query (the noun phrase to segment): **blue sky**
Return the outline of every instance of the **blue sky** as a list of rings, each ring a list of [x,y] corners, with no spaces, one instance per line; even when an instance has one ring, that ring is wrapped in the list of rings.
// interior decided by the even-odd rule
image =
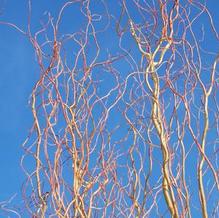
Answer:
[[[17,193],[16,202],[20,202],[21,196],[20,192],[22,183],[24,180],[24,175],[20,167],[20,160],[23,153],[21,146],[27,135],[32,123],[32,119],[30,107],[28,103],[33,86],[39,77],[38,67],[35,60],[36,60],[33,48],[26,37],[14,29],[4,25],[0,25],[0,97],[1,101],[0,112],[0,135],[1,139],[0,146],[1,150],[0,155],[0,175],[2,175],[0,181],[0,202],[8,199],[12,196]],[[27,19],[28,13],[27,1],[23,0],[19,0],[19,5],[17,0],[6,0],[2,2],[3,8],[3,12],[0,16],[0,20],[15,23],[22,29],[27,30]],[[40,26],[39,21],[42,18],[45,11],[49,11],[55,18],[60,7],[62,1],[43,0],[33,1],[32,9],[32,24],[33,32]],[[214,38],[208,25],[205,38],[210,38],[203,43],[203,48],[216,52],[219,50],[219,43]],[[209,0],[207,3],[214,19],[216,28],[219,32],[219,19],[218,15],[219,5],[218,1],[213,2]],[[66,25],[61,25],[60,33],[67,33],[74,30],[75,26],[73,28],[70,22]],[[74,19],[69,8],[65,14],[64,21],[67,21],[69,18]],[[197,23],[197,31],[199,31],[203,22]],[[111,34],[107,34],[104,39],[110,38]],[[206,62],[212,63],[212,59],[208,58]],[[102,91],[108,88],[106,82]],[[209,19],[204,17],[203,24]],[[114,51],[115,47],[111,45],[111,51]],[[113,114],[115,120],[116,118],[115,110]],[[108,126],[111,126],[110,121]],[[115,7],[115,5],[110,6]]]
[[[3,124],[0,128],[1,142],[1,147],[2,149],[0,155],[1,168],[0,168],[2,176],[1,181],[0,194],[1,192],[1,200],[6,200],[19,190],[23,179],[23,174],[20,168],[20,160],[22,153],[20,145],[22,144],[28,132],[31,122],[31,116],[30,109],[28,106],[28,100],[33,84],[37,77],[36,72],[34,72],[34,57],[33,50],[25,37],[17,32],[13,29],[1,25],[0,28],[1,35],[0,40],[0,58],[1,70],[0,74],[1,80],[0,79],[1,100],[2,102],[0,110],[0,119]],[[23,5],[18,5],[14,8],[14,3],[7,2],[4,6],[4,13],[0,18],[4,20],[10,20],[13,22],[20,20],[20,23],[26,23],[21,19],[22,13],[24,18],[26,13],[25,1],[23,1]]]

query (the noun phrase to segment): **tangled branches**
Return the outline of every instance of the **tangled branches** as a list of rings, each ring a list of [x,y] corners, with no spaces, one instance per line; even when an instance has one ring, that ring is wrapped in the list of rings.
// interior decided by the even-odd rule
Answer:
[[[21,162],[27,178],[23,188],[26,209],[32,217],[164,217],[170,215],[174,218],[200,216],[206,217],[218,215],[218,193],[219,183],[218,178],[219,96],[218,54],[213,51],[209,52],[204,47],[211,37],[218,43],[218,32],[214,25],[214,19],[205,3],[198,1],[161,0],[157,1],[121,1],[114,4],[110,1],[83,1],[77,0],[64,3],[55,18],[48,14],[39,30],[33,32],[31,24],[31,0],[29,4],[29,24],[26,32],[11,24],[28,37],[34,48],[40,73],[31,95],[31,103],[33,118],[33,125],[29,135],[23,146],[25,153]],[[199,20],[203,23],[201,35],[196,32]],[[64,16],[71,10],[71,15]],[[210,27],[211,33],[205,32]]]

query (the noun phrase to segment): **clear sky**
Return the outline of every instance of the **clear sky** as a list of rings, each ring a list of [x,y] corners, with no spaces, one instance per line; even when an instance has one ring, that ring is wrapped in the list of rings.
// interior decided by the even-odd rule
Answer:
[[[23,153],[21,146],[25,139],[32,124],[31,108],[28,104],[29,99],[33,86],[39,77],[38,67],[35,61],[36,59],[32,46],[26,37],[14,29],[4,25],[0,25],[0,98],[1,102],[0,107],[0,135],[1,139],[0,144],[0,202],[9,199],[16,193],[15,202],[19,202],[21,198],[21,185],[25,178],[20,166],[20,160]],[[27,1],[23,0],[2,0],[0,6],[0,10],[2,6],[0,17],[0,21],[6,21],[17,24],[22,29],[26,30],[27,26],[27,19],[28,13]],[[45,11],[51,12],[51,15],[55,17],[60,7],[62,1],[54,0],[39,0],[33,1],[32,22],[32,26],[33,30],[39,28],[39,21],[42,17]],[[206,0],[215,22],[216,27],[219,33],[219,18],[218,14],[219,6],[219,1]],[[214,40],[210,32],[206,29],[206,38],[209,34],[209,41],[206,41],[203,47],[211,51],[218,52],[219,50],[219,45],[218,41]],[[62,28],[64,32],[71,28],[71,22]],[[197,31],[200,31],[202,23],[200,22],[197,26]],[[71,15],[66,14],[66,19]],[[208,22],[205,17],[203,22]],[[211,59],[207,60],[210,64],[212,60]]]
[[[24,177],[20,167],[20,160],[22,153],[21,145],[26,137],[31,123],[31,112],[28,106],[28,99],[34,83],[38,75],[34,71],[34,53],[29,43],[25,37],[17,32],[13,29],[1,25],[0,28],[0,63],[1,67],[0,74],[0,95],[1,99],[0,116],[0,120],[3,125],[0,128],[1,141],[0,164],[1,178],[0,185],[1,201],[6,200],[16,193],[18,193]],[[1,5],[2,9],[1,20],[8,20],[11,22],[17,22],[24,27],[26,23],[27,8],[26,1],[18,1],[21,3],[16,5],[17,1],[6,1]]]

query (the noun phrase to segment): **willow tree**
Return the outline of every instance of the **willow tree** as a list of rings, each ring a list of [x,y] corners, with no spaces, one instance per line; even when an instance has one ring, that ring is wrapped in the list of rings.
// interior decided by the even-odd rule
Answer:
[[[209,1],[175,0],[154,0],[150,1],[136,0],[107,1],[73,0],[64,2],[56,15],[48,12],[41,19],[41,28],[37,29],[31,26],[38,21],[31,18],[34,8],[29,0],[29,19],[27,30],[22,30],[14,24],[4,23],[14,27],[28,38],[34,49],[38,67],[38,81],[33,87],[30,102],[33,118],[33,124],[28,137],[23,146],[25,152],[21,164],[27,178],[23,186],[23,194],[25,202],[25,212],[34,217],[174,217],[218,217],[218,192],[219,185],[218,176],[219,110],[219,80],[218,65],[219,57],[217,51],[219,36],[214,23],[216,19],[208,6]],[[48,5],[49,11],[53,5]],[[216,43],[213,49],[211,43]]]

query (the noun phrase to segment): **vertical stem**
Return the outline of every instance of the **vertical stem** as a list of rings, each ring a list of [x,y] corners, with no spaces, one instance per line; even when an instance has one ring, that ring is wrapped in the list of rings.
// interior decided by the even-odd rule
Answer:
[[[164,129],[162,122],[162,115],[160,110],[159,97],[159,91],[160,93],[159,86],[159,79],[155,71],[155,68],[153,60],[151,63],[150,70],[152,74],[152,78],[154,83],[153,98],[152,119],[160,139],[162,152],[163,160],[163,188],[164,196],[172,217],[175,218],[179,217],[175,197],[170,178],[170,175],[168,167],[169,161],[169,155],[167,141],[165,134]]]

